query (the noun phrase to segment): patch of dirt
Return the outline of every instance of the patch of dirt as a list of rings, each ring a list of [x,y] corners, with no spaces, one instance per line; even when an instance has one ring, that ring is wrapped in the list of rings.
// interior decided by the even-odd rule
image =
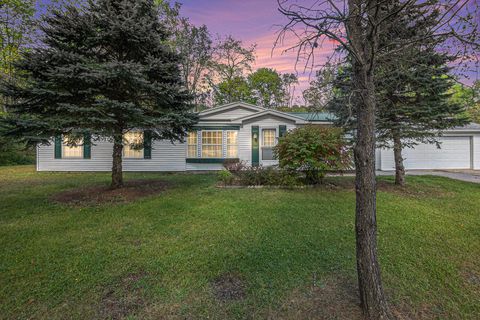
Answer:
[[[211,284],[214,296],[218,301],[225,302],[236,301],[244,299],[246,294],[246,286],[244,281],[239,274],[232,273],[225,273],[214,279]]]
[[[291,294],[279,308],[275,310],[270,310],[267,319],[328,319],[363,320],[363,317],[356,285],[350,280],[343,278],[329,278],[313,286],[307,291],[298,289],[294,290]]]
[[[474,290],[480,294],[480,271],[476,270],[474,266],[468,263],[466,263],[461,267],[460,272],[460,274],[468,286],[472,287]]]
[[[76,206],[85,206],[106,203],[127,203],[135,200],[141,198],[160,193],[168,187],[168,183],[161,180],[131,180],[126,182],[122,188],[113,189],[108,186],[96,186],[84,188],[65,191],[52,196],[51,200],[58,203],[66,204]]]
[[[146,276],[145,272],[142,271],[137,273],[132,273],[120,279],[118,283],[106,289],[101,299],[98,312],[99,319],[108,319],[115,320],[124,319],[128,316],[145,307],[146,303],[144,298],[143,289],[140,283]]]

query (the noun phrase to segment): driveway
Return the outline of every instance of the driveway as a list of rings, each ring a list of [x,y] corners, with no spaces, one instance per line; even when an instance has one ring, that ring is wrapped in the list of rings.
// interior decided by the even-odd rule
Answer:
[[[407,170],[406,175],[430,175],[446,177],[453,179],[469,182],[478,183],[480,184],[480,170]],[[394,175],[394,171],[377,171],[377,175]]]

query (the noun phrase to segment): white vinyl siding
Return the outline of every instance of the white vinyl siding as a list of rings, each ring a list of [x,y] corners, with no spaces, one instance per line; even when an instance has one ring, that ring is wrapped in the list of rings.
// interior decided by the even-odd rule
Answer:
[[[75,145],[68,145],[70,141],[68,135],[64,136],[63,135],[62,152],[62,158],[67,158],[65,159],[72,158],[83,158],[83,149],[84,151],[83,144],[83,138],[78,141],[77,140]]]
[[[272,117],[262,118],[262,119],[258,121],[253,121],[246,124],[241,127],[238,138],[239,143],[238,150],[239,155],[239,159],[245,161],[249,166],[251,163],[251,158],[252,154],[251,145],[251,126],[259,126],[260,135],[263,129],[270,129],[277,128],[281,125],[287,125],[287,131],[292,130],[297,127],[294,123],[287,121],[283,121],[277,118]],[[264,166],[278,165],[278,160],[262,160],[261,153],[260,149],[260,164]],[[260,136],[260,148],[262,142]]]
[[[66,159],[54,159],[54,145],[53,140],[50,145],[39,145],[37,148],[37,171],[103,171],[107,172],[111,171],[112,165],[112,158],[113,144],[105,139],[99,141],[95,141],[91,148],[91,159],[78,158]],[[186,157],[186,144],[177,142],[173,144],[168,140],[156,140],[152,142],[152,155],[151,159],[140,159],[124,158],[122,165],[124,171],[185,171],[186,167],[185,159]]]

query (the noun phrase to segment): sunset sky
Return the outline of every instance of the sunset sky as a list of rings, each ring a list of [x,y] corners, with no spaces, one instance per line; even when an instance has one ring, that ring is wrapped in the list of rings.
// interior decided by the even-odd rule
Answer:
[[[299,78],[300,84],[296,94],[301,96],[301,91],[307,87],[310,79],[315,74],[308,70],[304,72],[305,63],[300,63],[295,67],[296,52],[292,51],[284,54],[283,50],[295,44],[295,39],[291,37],[285,41],[283,46],[272,51],[278,30],[288,21],[278,10],[277,0],[179,0],[182,5],[181,14],[189,18],[193,24],[198,25],[205,24],[212,34],[231,35],[247,44],[257,43],[255,68],[266,67],[273,68],[280,72],[295,72]],[[315,56],[316,64],[321,65],[332,52],[333,46],[317,48]],[[469,72],[469,79],[461,78],[462,83],[470,84],[479,78],[479,71],[478,66],[472,65]]]
[[[287,39],[282,47],[272,50],[278,31],[286,20],[277,9],[277,0],[181,0],[182,6],[181,13],[190,19],[193,24],[198,25],[205,24],[213,35],[217,34],[224,35],[230,34],[236,38],[241,40],[246,44],[257,44],[255,68],[266,67],[273,68],[282,73],[291,72],[297,73],[300,84],[296,91],[296,95],[301,95],[301,91],[307,87],[309,82],[310,71],[304,72],[304,64],[300,63],[295,70],[296,53],[293,51],[285,53],[282,51],[295,43],[293,38]],[[331,48],[319,49],[316,58],[318,63],[324,60],[331,52]]]
[[[272,52],[277,33],[287,20],[278,10],[277,0],[176,0],[182,4],[181,15],[189,18],[192,23],[196,25],[205,24],[214,38],[217,34],[223,36],[230,35],[243,41],[245,45],[257,44],[255,68],[266,67],[273,68],[282,73],[292,72],[297,74],[300,84],[296,91],[296,96],[301,96],[301,91],[308,87],[308,83],[313,78],[315,69],[319,68],[331,54],[333,49],[333,45],[316,48],[315,60],[317,67],[313,70],[304,71],[305,63],[301,62],[295,67],[296,51],[284,52],[285,49],[295,44],[295,38],[291,36],[285,40],[282,46],[275,48]],[[459,79],[466,84],[470,84],[479,79],[479,69],[478,65],[471,64],[468,79],[463,78]],[[38,3],[49,4],[52,0],[43,0]],[[473,3],[478,0],[469,0]]]

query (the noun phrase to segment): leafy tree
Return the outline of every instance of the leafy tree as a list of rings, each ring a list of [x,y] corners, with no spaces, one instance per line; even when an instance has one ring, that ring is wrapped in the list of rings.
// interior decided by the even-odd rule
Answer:
[[[185,18],[180,18],[178,22],[174,36],[173,44],[181,58],[180,62],[181,66],[182,77],[187,89],[193,96],[195,105],[202,104],[206,104],[206,100],[208,91],[208,84],[206,76],[212,64],[214,49],[213,43],[207,27],[204,25],[197,27],[193,25]]]
[[[226,80],[216,85],[216,90],[214,96],[215,103],[220,104],[238,101],[242,101],[259,105],[265,108],[272,108],[277,109],[283,106],[288,106],[291,92],[293,84],[298,82],[295,74],[279,74],[276,70],[267,68],[261,68],[249,74],[247,78],[239,76],[235,77],[231,80]]]
[[[303,91],[303,96],[306,106],[312,111],[326,111],[328,103],[332,100],[334,92],[333,83],[335,72],[335,67],[327,63],[324,67],[316,72],[314,80],[310,81],[308,88]]]
[[[465,110],[471,121],[476,123],[480,123],[480,80],[476,80],[472,86],[468,86],[456,83],[451,89],[451,101],[452,103],[461,105]]]
[[[171,51],[167,43],[169,32],[158,18],[158,7],[150,0],[93,0],[84,8],[69,6],[63,11],[54,11],[52,15],[44,18],[41,29],[44,34],[43,44],[27,53],[16,68],[25,73],[26,86],[8,85],[3,92],[16,101],[10,105],[12,112],[6,123],[9,127],[9,134],[21,137],[31,143],[50,143],[52,135],[71,134],[70,144],[79,144],[81,134],[87,132],[95,139],[105,138],[113,142],[112,187],[117,188],[123,185],[122,166],[123,134],[131,130],[142,129],[148,130],[152,140],[160,139],[183,140],[187,128],[195,123],[195,116],[189,112],[190,95],[185,90],[180,75],[178,55]]]
[[[35,2],[32,0],[27,1],[13,0],[5,0],[0,6],[0,74],[2,81],[12,82],[16,82],[16,71],[14,67],[14,63],[19,60],[22,51],[31,40],[31,35],[34,25]],[[3,111],[7,111],[3,103]]]
[[[293,105],[291,106],[284,106],[277,108],[278,111],[287,112],[310,112],[311,110],[311,109],[304,105]]]
[[[276,70],[267,68],[260,68],[253,73],[248,76],[248,81],[253,94],[255,98],[259,105],[265,108],[275,108],[281,105],[284,100],[285,93],[282,78],[280,74]]]
[[[17,70],[14,65],[20,58],[23,51],[27,50],[28,46],[31,42],[35,23],[34,15],[35,11],[35,1],[31,0],[6,0],[1,2],[0,7],[0,81],[6,83],[15,83],[21,85]],[[33,150],[24,150],[24,145],[17,140],[11,137],[0,136],[0,164],[33,163],[34,159]],[[4,117],[8,114],[7,105],[7,97],[0,95],[0,118]]]
[[[246,79],[243,77],[238,76],[233,78],[230,80],[226,80],[216,85],[216,90],[214,96],[214,102],[217,104],[224,104],[237,101],[241,101],[249,103],[256,104],[257,100],[254,95],[250,86]]]
[[[283,93],[283,99],[282,106],[293,107],[294,103],[296,87],[297,84],[298,86],[298,77],[293,73],[287,73],[281,75],[282,79]],[[277,106],[277,110],[278,108],[280,106]]]
[[[214,100],[217,102],[220,101],[227,103],[236,101],[238,97],[234,96],[229,96],[229,93],[234,93],[238,90],[233,86],[237,85],[244,76],[244,75],[252,70],[252,65],[255,60],[255,51],[256,45],[252,45],[248,47],[244,47],[242,41],[235,39],[230,35],[223,39],[220,39],[215,47],[215,51],[212,64],[207,79],[213,89]]]
[[[307,183],[314,184],[321,182],[327,172],[332,171],[345,170],[351,166],[351,159],[343,133],[343,131],[337,128],[324,128],[312,125],[297,128],[287,133],[286,136],[281,138],[274,150],[278,156],[280,167],[287,170],[296,171],[303,171],[306,175]]]

